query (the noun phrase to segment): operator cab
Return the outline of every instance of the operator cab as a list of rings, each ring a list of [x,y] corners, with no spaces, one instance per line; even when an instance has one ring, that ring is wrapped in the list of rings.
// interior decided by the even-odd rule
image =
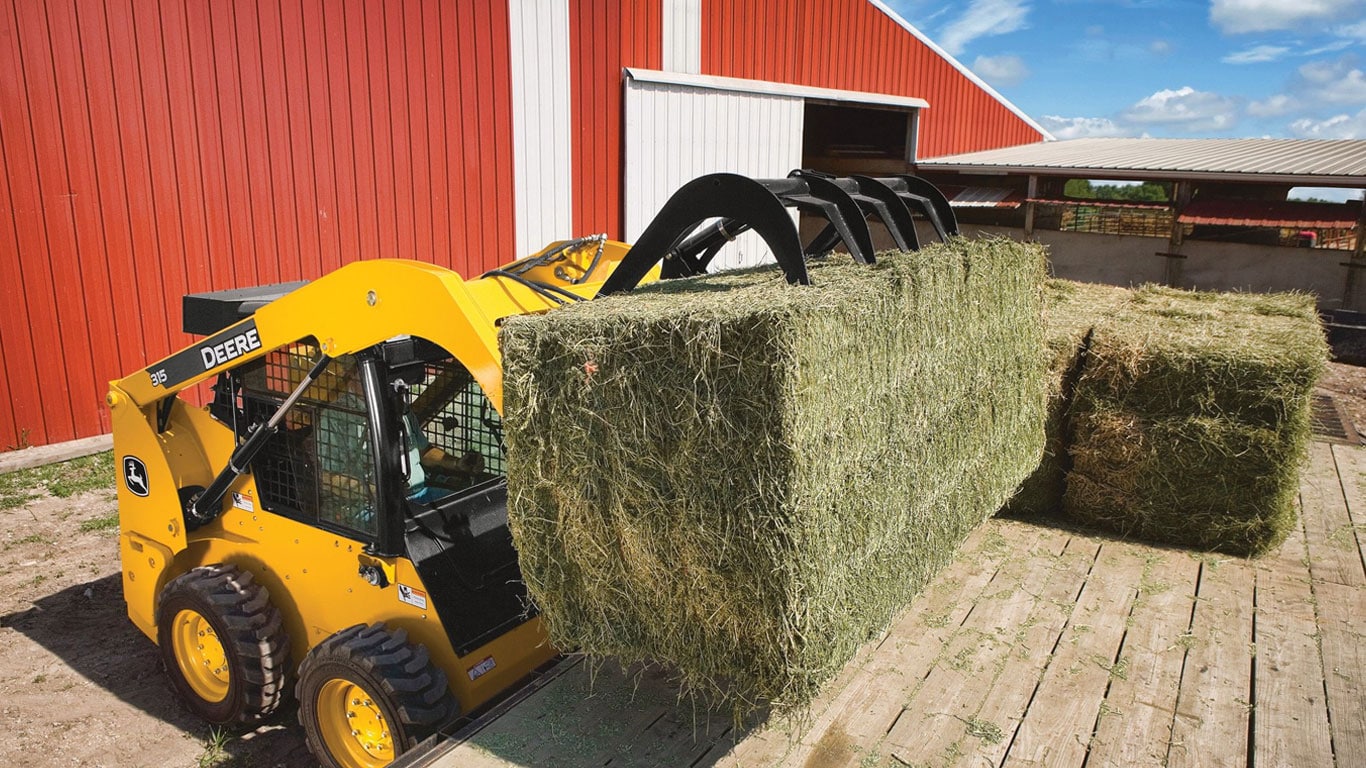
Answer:
[[[359,353],[335,357],[287,413],[279,429],[250,463],[263,509],[360,541],[373,554],[408,557],[415,567],[458,655],[463,655],[532,617],[507,522],[507,492],[501,418],[466,367],[441,347],[425,340],[405,337],[388,341]],[[311,337],[283,347],[219,376],[209,412],[245,440],[252,427],[274,414],[323,353]]]

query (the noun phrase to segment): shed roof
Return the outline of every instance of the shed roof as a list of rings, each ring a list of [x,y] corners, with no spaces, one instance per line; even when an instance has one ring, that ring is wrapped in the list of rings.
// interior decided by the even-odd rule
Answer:
[[[1366,140],[1231,139],[1090,138],[1028,144],[1014,147],[919,160],[919,169],[968,173],[1021,173],[1123,179],[1201,179],[1205,180],[1286,183],[1305,186],[1366,187]]]

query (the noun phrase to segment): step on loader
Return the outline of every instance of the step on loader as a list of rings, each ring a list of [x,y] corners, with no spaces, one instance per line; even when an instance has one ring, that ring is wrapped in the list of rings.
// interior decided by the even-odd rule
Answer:
[[[251,725],[273,714],[293,695],[310,748],[326,767],[382,767],[458,716],[487,706],[556,658],[525,592],[507,522],[502,431],[502,380],[496,328],[504,318],[632,289],[642,282],[702,273],[725,243],[749,228],[764,238],[788,282],[809,283],[805,260],[841,244],[858,261],[874,260],[868,220],[880,221],[899,248],[918,249],[916,218],[941,239],[957,232],[953,214],[939,192],[918,178],[838,178],[800,170],[787,178],[759,181],[726,173],[700,177],[677,191],[633,248],[600,235],[562,242],[469,281],[441,267],[401,259],[353,263],[310,282],[185,296],[183,329],[204,339],[116,382],[109,390],[117,464],[123,588],[130,618],[158,647],[173,686],[188,708],[210,723]],[[828,222],[812,241],[802,246],[789,207]],[[181,395],[201,384],[211,385],[208,405],[194,406]]]

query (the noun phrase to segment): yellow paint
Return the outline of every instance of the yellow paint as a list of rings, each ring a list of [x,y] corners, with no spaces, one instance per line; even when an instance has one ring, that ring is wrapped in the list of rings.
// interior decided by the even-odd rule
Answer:
[[[198,697],[209,703],[219,703],[227,697],[230,679],[226,653],[220,640],[208,620],[193,609],[180,610],[173,618],[170,635],[175,659],[185,679]]]
[[[379,768],[391,762],[395,757],[390,727],[379,706],[364,687],[345,679],[335,678],[328,681],[319,689],[315,706],[320,732],[330,754],[345,768]]]

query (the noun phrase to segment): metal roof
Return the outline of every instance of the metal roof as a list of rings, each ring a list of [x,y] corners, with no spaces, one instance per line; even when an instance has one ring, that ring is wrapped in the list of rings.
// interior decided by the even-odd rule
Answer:
[[[1049,142],[919,160],[918,169],[967,173],[1061,175],[1110,179],[1200,179],[1204,180],[1289,183],[1304,186],[1366,187],[1366,140],[1227,139],[1089,138]]]

